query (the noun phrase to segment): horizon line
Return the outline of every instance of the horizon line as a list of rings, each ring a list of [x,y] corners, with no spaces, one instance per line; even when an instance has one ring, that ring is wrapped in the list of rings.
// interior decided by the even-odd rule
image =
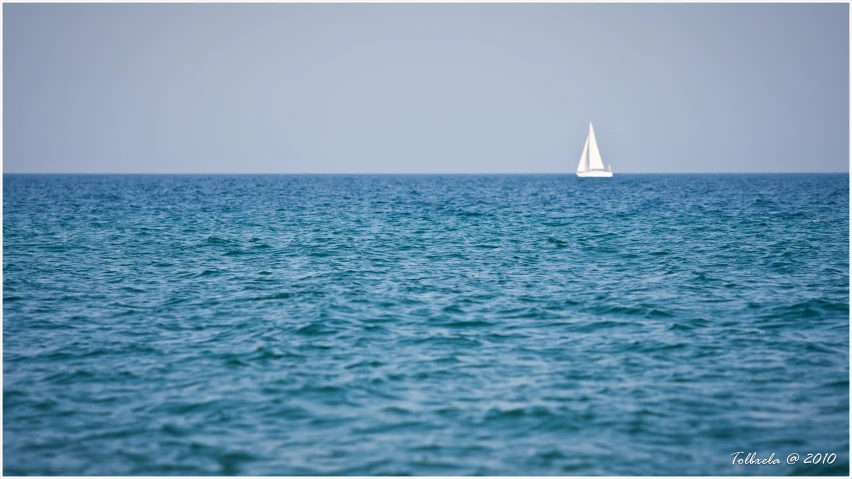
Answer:
[[[541,173],[527,172],[510,172],[482,173],[478,172],[432,173],[415,172],[405,173],[361,172],[357,173],[347,172],[333,173],[301,172],[297,173],[245,172],[238,173],[234,172],[7,172],[2,174],[17,175],[181,175],[185,176],[198,175],[230,175],[234,176],[241,175],[275,175],[282,176],[286,175],[295,176],[301,175],[322,176],[344,176],[372,175],[381,176],[471,176],[475,175],[486,176],[548,176],[575,175],[575,172],[545,172]],[[828,171],[806,172],[799,171],[771,172],[750,171],[746,172],[626,172],[616,173],[620,175],[740,175],[773,174],[850,174],[850,171]]]

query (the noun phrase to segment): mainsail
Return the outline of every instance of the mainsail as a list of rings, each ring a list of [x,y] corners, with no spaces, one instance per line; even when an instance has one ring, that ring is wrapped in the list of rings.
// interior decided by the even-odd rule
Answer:
[[[589,170],[605,170],[605,169],[596,140],[592,124],[590,121],[589,134],[587,141],[589,145]]]

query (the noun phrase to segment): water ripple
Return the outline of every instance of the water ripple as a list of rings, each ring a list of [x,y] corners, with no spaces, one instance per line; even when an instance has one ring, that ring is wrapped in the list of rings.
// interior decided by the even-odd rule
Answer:
[[[4,175],[4,473],[27,475],[407,475],[522,475],[847,474],[849,465],[849,181],[847,175],[620,175],[608,181],[583,181],[571,176],[52,176]],[[785,457],[788,453],[835,452],[838,460],[828,467],[746,470],[730,466],[730,453],[743,450]]]

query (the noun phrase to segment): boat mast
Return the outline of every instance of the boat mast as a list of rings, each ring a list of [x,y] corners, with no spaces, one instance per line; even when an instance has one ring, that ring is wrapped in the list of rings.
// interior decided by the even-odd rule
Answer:
[[[589,146],[589,147],[586,158],[586,169],[587,171],[591,171],[591,163],[590,159],[591,155],[591,150],[592,144],[591,146],[592,138],[592,122],[590,121],[588,138]]]

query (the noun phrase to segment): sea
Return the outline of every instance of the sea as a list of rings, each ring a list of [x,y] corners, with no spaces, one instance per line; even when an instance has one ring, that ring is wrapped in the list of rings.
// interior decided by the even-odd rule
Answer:
[[[849,174],[617,175],[611,179],[582,179],[569,175],[3,175],[3,474],[14,475],[849,475]]]

